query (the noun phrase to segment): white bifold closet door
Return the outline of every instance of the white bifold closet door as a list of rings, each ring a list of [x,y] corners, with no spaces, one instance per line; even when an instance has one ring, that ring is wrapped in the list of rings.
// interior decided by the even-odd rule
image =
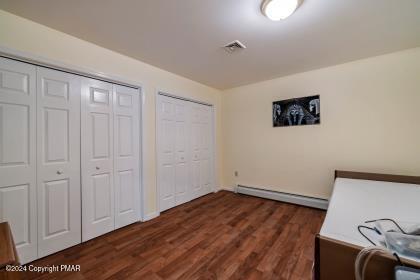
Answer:
[[[139,162],[139,145],[140,141],[139,137],[139,92],[135,89],[117,85],[113,85],[114,116],[114,169],[115,191],[115,228],[119,228],[138,221],[140,216],[140,202],[139,175],[140,171]]]
[[[113,91],[112,84],[92,79],[83,78],[82,81],[82,106],[81,127],[82,173],[82,239],[85,241],[113,230],[115,226],[114,221],[114,190],[113,145]]]
[[[188,201],[191,199],[189,190],[190,186],[189,157],[188,149],[189,119],[189,107],[187,102],[166,96],[158,95],[158,143],[159,149],[158,158],[159,165],[158,172],[158,178],[160,202],[160,210],[163,211]]]
[[[27,263],[37,258],[37,223],[36,219],[37,213],[36,190],[36,67],[32,65],[18,62],[0,57],[0,222],[8,221],[10,225],[21,263]]]
[[[77,244],[81,242],[80,164],[80,77],[59,71],[37,67],[37,150],[38,226],[38,257],[43,257]]]
[[[160,211],[163,211],[212,192],[212,165],[213,146],[212,119],[212,108],[209,106],[162,95],[158,95],[157,102],[158,134],[157,133],[158,157],[158,173],[159,205]]]
[[[42,257],[69,247],[81,242],[81,208],[80,183],[80,77],[59,71],[37,67],[37,180],[38,228],[38,257]]]
[[[140,205],[139,180],[139,102],[138,91],[130,88],[86,78],[82,80],[82,217],[82,239],[85,241],[131,223],[138,221]]]
[[[191,192],[192,192],[191,196],[194,199],[207,194],[211,192],[212,188],[212,176],[213,172],[212,167],[213,167],[212,160],[212,147],[213,135],[211,121],[211,107],[195,103],[191,103],[192,112],[191,125],[191,132],[192,166],[191,170],[192,174],[191,179],[192,185]]]
[[[139,104],[139,90],[104,82],[0,57],[0,222],[6,221],[10,224],[20,260],[24,264],[77,244],[139,220],[140,216],[140,178],[139,147],[140,143]]]

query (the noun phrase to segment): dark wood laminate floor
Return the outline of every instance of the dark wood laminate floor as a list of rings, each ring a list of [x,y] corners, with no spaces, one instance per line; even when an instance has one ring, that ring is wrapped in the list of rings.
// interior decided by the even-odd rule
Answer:
[[[319,230],[325,215],[323,211],[222,191],[198,199],[165,212],[159,217],[148,222],[135,224],[108,234],[37,261],[31,264],[38,266],[68,264],[81,264],[81,272],[63,273],[25,274],[24,279],[171,279],[311,279],[314,244],[314,236]]]

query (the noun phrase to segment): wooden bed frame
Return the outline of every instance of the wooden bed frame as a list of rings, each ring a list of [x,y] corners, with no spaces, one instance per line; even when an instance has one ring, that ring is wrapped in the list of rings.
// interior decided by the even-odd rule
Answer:
[[[315,249],[314,276],[314,280],[355,280],[354,267],[355,260],[362,247],[352,244],[330,238],[324,237],[317,234],[315,238]],[[394,280],[394,267],[399,263],[392,257],[375,255],[370,261],[365,274],[365,279],[370,280],[378,279],[385,280]],[[420,184],[420,177],[384,174],[343,171],[336,170],[335,173],[335,178],[346,178],[368,180],[382,181],[403,183]],[[402,262],[407,266],[420,269],[420,264],[403,258]]]

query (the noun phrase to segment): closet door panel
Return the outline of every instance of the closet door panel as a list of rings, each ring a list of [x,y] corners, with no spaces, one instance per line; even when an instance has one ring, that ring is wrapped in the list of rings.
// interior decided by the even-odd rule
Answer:
[[[24,185],[8,186],[2,186],[0,189],[0,218],[1,222],[7,221],[11,226],[15,243],[17,247],[19,255],[25,263],[31,260],[29,257],[36,258],[36,241],[32,240],[33,236],[32,231],[35,229],[30,227],[33,222],[30,214],[31,206],[30,189],[31,185],[29,183]],[[31,246],[35,248],[35,252],[28,252]]]
[[[191,121],[192,122],[191,127],[192,129],[191,133],[192,145],[191,144],[192,152],[192,173],[191,177],[192,185],[192,196],[195,198],[208,194],[212,191],[213,166],[213,148],[212,141],[213,137],[212,126],[212,108],[209,106],[193,103],[191,103],[192,108]]]
[[[92,79],[82,78],[82,111],[81,118],[82,184],[82,240],[85,241],[113,230],[115,226],[114,219],[114,178],[113,155],[113,89],[112,84]]]
[[[177,205],[187,202],[189,199],[188,189],[189,183],[189,174],[187,164],[186,162],[180,162],[179,164],[178,162],[175,171],[175,177],[176,195],[176,199]]]
[[[160,191],[161,189],[161,211],[163,211],[170,208],[175,206],[175,195],[174,197],[175,189],[175,180],[174,182],[175,174],[175,169],[173,165],[172,164],[162,165],[160,172],[161,170],[160,187],[161,185]]]
[[[202,190],[202,195],[209,194],[212,190],[212,182],[211,178],[213,177],[213,168],[212,157],[213,153],[212,148],[212,132],[211,111],[211,107],[207,106],[201,105],[201,131],[200,144],[201,148],[200,153],[200,183]]]
[[[160,193],[160,210],[162,211],[191,200],[190,187],[191,181],[189,180],[190,174],[189,130],[189,115],[190,113],[189,102],[165,96],[158,95],[158,174],[158,181]]]
[[[43,223],[44,228],[40,228],[42,229],[43,238],[45,242],[49,243],[48,239],[53,238],[57,239],[57,235],[61,235],[68,234],[70,229],[71,229],[69,217],[72,214],[69,207],[71,207],[69,194],[71,190],[69,180],[65,179],[66,180],[49,181],[44,183],[43,189],[43,193],[41,196],[45,204],[39,206],[43,208],[45,216],[41,218]],[[45,250],[41,240],[39,247],[39,252]],[[80,231],[78,232],[78,236],[80,240]],[[62,248],[56,248],[57,252]],[[81,241],[77,240],[76,244]],[[63,239],[62,235],[59,239]]]
[[[191,139],[192,143],[191,147],[192,151],[192,157],[191,180],[192,184],[191,191],[192,200],[193,199],[200,197],[203,193],[201,181],[201,174],[202,170],[201,163],[201,142],[202,134],[201,111],[201,107],[202,105],[194,103],[190,103],[191,109]]]
[[[201,189],[200,182],[200,162],[195,160],[192,160],[192,162],[191,167],[192,167],[191,171],[192,177],[191,175],[192,185],[192,190],[191,188],[192,195],[192,199],[194,199],[200,196],[200,187]]]
[[[36,188],[36,67],[23,63],[0,57],[0,179],[0,222],[9,222],[20,259],[23,264],[31,261],[37,258]]]
[[[102,113],[92,112],[90,115],[90,124],[91,132],[90,130],[91,135],[90,136],[92,140],[92,158],[96,160],[107,159],[111,159],[111,152],[110,141],[111,135],[110,130],[111,126],[110,115],[107,113]]]
[[[189,105],[187,101],[179,100],[175,100],[176,104],[175,106],[176,110],[175,121],[175,148],[176,152],[175,165],[175,195],[176,205],[179,205],[188,201],[191,199],[190,195],[188,191],[190,189],[189,172],[189,167],[188,136],[188,128],[189,122],[188,118],[189,110]]]
[[[115,157],[114,161],[115,195],[115,227],[119,228],[138,221],[140,217],[140,208],[139,169],[139,145],[140,141],[139,132],[139,91],[135,89],[118,85],[114,85],[113,89],[114,105],[114,145]]]
[[[60,162],[63,163],[69,160],[69,153],[68,155],[70,149],[69,144],[69,128],[69,110],[65,109],[58,109],[44,108],[43,113],[44,124],[40,124],[44,129],[39,133],[43,133],[44,156],[46,163],[56,163]]]
[[[110,175],[105,173],[105,174],[92,175],[93,200],[94,212],[93,219],[93,223],[99,223],[103,220],[107,220],[111,219],[113,215],[112,210],[113,210],[110,206],[112,203],[113,196],[112,193],[112,187],[111,189],[112,184]]]
[[[175,99],[160,95],[157,95],[157,111],[158,125],[157,129],[158,153],[158,175],[159,205],[160,211],[164,211],[175,206],[176,205],[175,194],[175,132],[176,134],[175,125],[175,108],[176,104]]]
[[[118,182],[115,184],[118,185],[118,197],[116,202],[118,206],[117,215],[119,215],[119,219],[125,219],[120,216],[127,215],[132,214],[130,218],[132,218],[127,220],[127,224],[132,223],[138,220],[137,210],[138,206],[138,200],[136,197],[140,195],[136,189],[134,174],[134,170],[127,170],[123,171],[119,171],[117,175]],[[122,226],[121,222],[119,225]]]
[[[2,134],[1,151],[1,163],[3,166],[22,165],[28,164],[29,160],[28,148],[29,134],[28,128],[29,118],[29,112],[28,107],[24,105],[8,104],[2,103],[0,108],[0,112],[2,119],[2,131],[6,132]]]
[[[38,256],[42,257],[72,246],[81,242],[80,156],[80,96],[81,90],[80,77],[66,73],[41,67],[37,67],[37,182],[38,214]]]

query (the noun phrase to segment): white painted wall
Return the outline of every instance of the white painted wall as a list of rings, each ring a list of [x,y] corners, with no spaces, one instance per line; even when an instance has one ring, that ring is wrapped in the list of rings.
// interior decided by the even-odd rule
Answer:
[[[221,110],[221,92],[217,90],[185,78],[98,46],[44,26],[28,20],[0,10],[0,46],[28,53],[66,64],[89,69],[93,71],[116,76],[141,84],[145,94],[144,107],[144,156],[145,164],[144,177],[145,195],[147,203],[146,208],[146,214],[152,215],[157,210],[156,199],[156,174],[155,137],[156,133],[155,110],[155,97],[158,90],[213,104],[215,105],[216,116],[217,154],[217,174],[221,174]],[[216,182],[217,187],[220,182]]]
[[[224,167],[223,187],[231,187],[237,184],[262,187],[268,189],[324,198],[328,198],[332,189],[334,169],[414,175],[420,176],[420,48],[409,50],[276,79],[227,90],[222,96]],[[272,128],[272,101],[307,96],[317,94],[321,95],[321,125]],[[239,172],[239,177],[234,176],[235,169]]]

